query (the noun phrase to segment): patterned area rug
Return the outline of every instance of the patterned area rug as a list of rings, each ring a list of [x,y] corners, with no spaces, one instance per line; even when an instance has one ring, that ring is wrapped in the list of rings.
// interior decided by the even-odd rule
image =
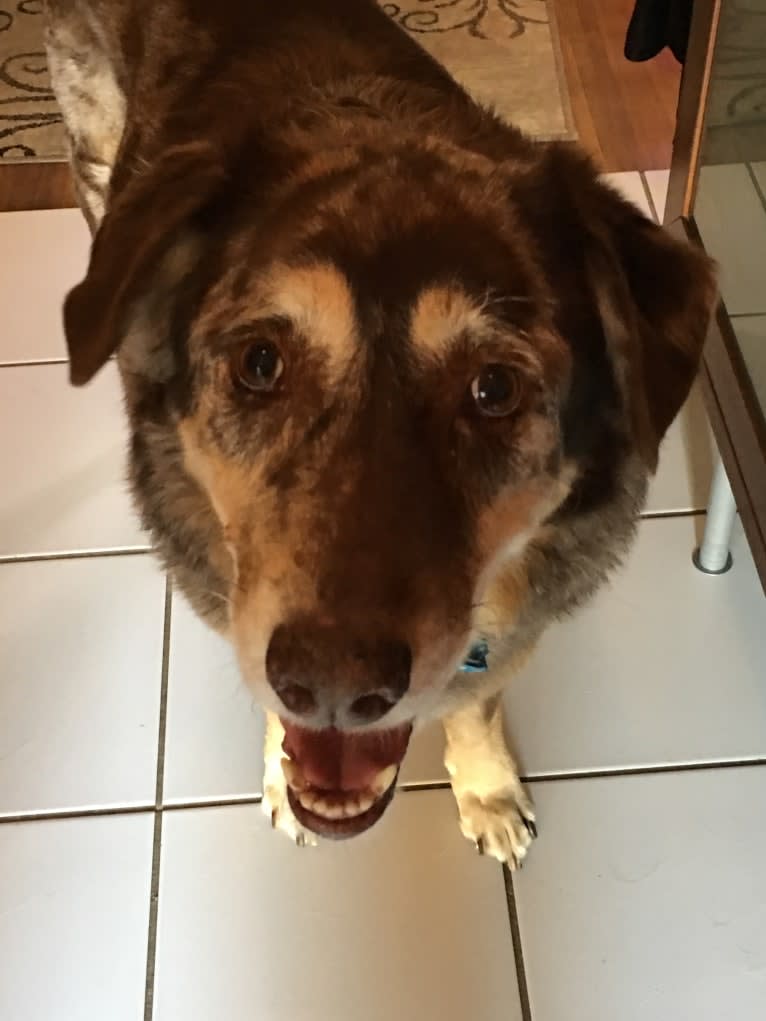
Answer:
[[[538,139],[575,138],[575,134],[551,4],[546,0],[400,0],[400,2],[382,2],[381,6],[427,50],[448,69],[477,101],[494,107],[500,115]]]
[[[500,114],[538,138],[575,137],[561,69],[555,29],[547,0],[403,0],[397,3],[381,1],[382,8],[450,70],[479,101],[493,105]],[[43,161],[64,159],[64,139],[61,118],[50,88],[43,47],[42,0],[0,0],[0,159],[7,161]]]
[[[0,158],[6,160],[39,160],[62,159],[64,155],[64,140],[60,114],[50,87],[43,46],[42,0],[0,0]]]

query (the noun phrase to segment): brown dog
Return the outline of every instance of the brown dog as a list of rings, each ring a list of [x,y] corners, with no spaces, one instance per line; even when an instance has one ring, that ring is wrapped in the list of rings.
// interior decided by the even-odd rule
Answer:
[[[264,805],[276,824],[302,842],[308,833],[348,837],[375,823],[390,799],[412,727],[436,716],[445,717],[448,766],[465,835],[512,866],[523,858],[534,830],[533,814],[503,740],[498,694],[548,624],[589,597],[628,548],[662,437],[690,390],[717,291],[706,257],[676,243],[603,184],[585,156],[562,144],[535,145],[476,104],[369,0],[48,0],[48,48],[55,89],[66,121],[79,200],[95,235],[87,277],[66,300],[65,321],[73,383],[84,384],[117,351],[132,431],[131,474],[137,504],[176,585],[210,624],[231,636],[244,677],[268,711]],[[481,639],[488,649],[488,672],[461,672],[467,651]]]

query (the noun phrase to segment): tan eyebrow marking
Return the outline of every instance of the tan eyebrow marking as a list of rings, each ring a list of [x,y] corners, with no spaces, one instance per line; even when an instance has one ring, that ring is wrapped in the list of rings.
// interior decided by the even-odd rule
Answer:
[[[333,376],[341,376],[357,350],[358,327],[352,293],[347,278],[334,266],[325,262],[307,266],[297,267],[281,266],[272,271],[265,283],[266,302],[272,314],[289,319],[312,346],[321,346],[329,354]]]
[[[482,307],[457,286],[439,285],[421,292],[413,309],[411,319],[411,339],[414,346],[421,351],[437,355],[444,353],[455,340],[468,331],[476,332],[487,322]]]

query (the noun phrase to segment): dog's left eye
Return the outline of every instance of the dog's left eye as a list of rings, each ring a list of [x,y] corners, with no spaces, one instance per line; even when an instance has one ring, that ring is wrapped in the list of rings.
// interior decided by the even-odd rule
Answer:
[[[271,392],[284,372],[284,363],[276,345],[267,341],[257,341],[243,346],[235,353],[232,368],[235,381],[246,389],[257,392]]]
[[[481,414],[490,417],[502,417],[511,414],[518,406],[522,397],[519,373],[507,365],[493,363],[484,366],[472,381],[470,390],[473,401]]]

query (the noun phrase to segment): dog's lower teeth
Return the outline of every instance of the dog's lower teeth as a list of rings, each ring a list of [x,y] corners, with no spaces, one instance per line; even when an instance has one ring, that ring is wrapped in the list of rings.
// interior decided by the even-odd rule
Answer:
[[[387,767],[376,776],[367,791],[355,794],[349,793],[345,797],[337,795],[327,798],[319,791],[310,787],[305,778],[299,764],[291,759],[283,757],[282,768],[287,784],[295,794],[301,806],[311,813],[333,821],[355,818],[369,811],[377,800],[385,793],[395,780],[398,768],[394,765]]]
[[[371,787],[376,796],[380,796],[389,788],[396,778],[397,772],[397,766],[391,765],[380,772],[376,777]]]
[[[300,804],[309,811],[314,812],[319,801],[319,799],[317,795],[310,791],[303,791],[298,794],[298,799]]]
[[[326,802],[319,802],[315,807],[315,811],[332,820],[337,820],[342,819],[345,815],[344,805],[340,804],[330,804]]]
[[[368,811],[373,805],[375,800],[372,796],[367,794],[350,797],[345,801],[335,801],[331,802],[325,799],[320,795],[310,791],[302,791],[298,793],[299,803],[306,809],[314,814],[333,821],[344,819],[354,818]]]

